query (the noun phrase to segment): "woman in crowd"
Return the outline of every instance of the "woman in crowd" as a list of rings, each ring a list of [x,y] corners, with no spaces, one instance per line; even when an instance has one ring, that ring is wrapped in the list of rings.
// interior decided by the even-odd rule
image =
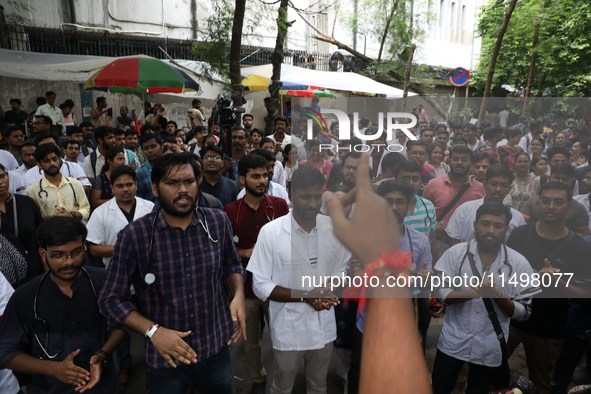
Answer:
[[[588,153],[589,155],[588,145],[585,144],[577,140],[573,145],[571,149],[571,154],[572,164],[575,169],[588,166]]]
[[[533,184],[534,176],[529,173],[531,162],[528,154],[522,151],[515,159],[514,168],[515,178],[511,186],[511,190],[505,199],[504,203],[521,212],[521,209],[525,203],[531,196],[531,192]]]
[[[433,143],[428,146],[427,150],[428,156],[428,163],[435,168],[435,174],[437,177],[445,175],[449,173],[450,169],[448,165],[443,162],[444,158],[444,154],[443,150],[440,145],[436,143]]]
[[[22,249],[24,254],[27,266],[26,273],[26,280],[30,279],[42,273],[43,269],[37,250],[37,246],[35,236],[36,229],[43,221],[40,211],[34,200],[27,196],[9,193],[10,185],[10,175],[2,164],[0,164],[0,234],[4,235],[10,243],[14,244],[17,249]]]
[[[547,157],[543,156],[539,156],[532,159],[531,160],[531,174],[534,176],[539,176],[545,174],[547,174],[548,170],[548,167],[549,163]]]
[[[283,154],[284,160],[283,165],[284,165],[286,181],[286,188],[288,192],[290,191],[291,181],[291,177],[293,173],[298,167],[298,153],[299,153],[298,149],[295,145],[291,144],[287,144],[284,150],[284,156]]]
[[[308,141],[309,156],[309,160],[303,160],[298,164],[303,165],[308,165],[313,167],[320,171],[324,175],[325,179],[325,187],[330,174],[333,164],[329,161],[324,159],[320,150],[320,141],[315,140]]]
[[[253,128],[250,135],[251,141],[251,150],[259,149],[261,148],[260,144],[262,139],[264,138],[264,132],[257,128]]]
[[[542,156],[544,149],[546,145],[546,141],[542,138],[541,137],[537,137],[533,139],[532,140],[530,144],[531,150],[532,152],[531,157],[532,161],[534,158]]]
[[[101,171],[101,173],[96,179],[93,185],[90,195],[91,208],[96,208],[114,197],[111,187],[110,176],[112,170],[122,165],[125,165],[125,154],[122,147],[114,147],[116,148],[111,148],[106,152],[105,159],[105,163]]]
[[[501,164],[508,166],[512,170],[514,170],[516,158],[524,150],[518,145],[523,135],[520,129],[510,129],[508,132],[506,144],[499,147],[498,150],[499,155]]]

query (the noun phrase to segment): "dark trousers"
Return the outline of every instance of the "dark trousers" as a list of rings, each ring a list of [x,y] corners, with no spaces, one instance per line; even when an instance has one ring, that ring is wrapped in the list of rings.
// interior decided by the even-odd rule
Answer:
[[[566,394],[569,385],[574,372],[578,364],[588,348],[588,342],[585,341],[570,334],[566,334],[561,352],[555,363],[554,369],[551,382],[551,394]]]
[[[351,359],[350,368],[348,374],[348,394],[357,394],[359,391],[360,374],[361,360],[362,345],[363,339],[363,335],[356,326],[355,329],[351,351]]]
[[[466,362],[447,355],[439,350],[437,352],[433,367],[432,382],[433,394],[451,394],[455,388],[458,376],[463,366]],[[466,394],[487,394],[491,380],[497,375],[498,368],[479,365],[468,362],[469,369]]]
[[[147,366],[147,379],[148,389],[150,394],[185,394],[190,384],[194,382],[200,394],[233,394],[233,368],[230,357],[230,352],[228,346],[224,346],[221,351],[211,357],[194,364],[187,365],[183,364],[179,365],[175,368],[169,367],[158,369]]]
[[[426,349],[427,334],[431,319],[432,316],[429,305],[430,301],[428,297],[420,297],[415,299],[416,305],[418,325],[418,329],[421,336],[423,351],[424,353]]]

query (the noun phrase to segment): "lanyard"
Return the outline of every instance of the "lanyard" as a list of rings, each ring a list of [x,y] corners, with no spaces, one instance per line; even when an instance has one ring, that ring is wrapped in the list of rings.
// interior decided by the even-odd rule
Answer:
[[[18,220],[16,203],[16,199],[14,195],[10,195],[10,197],[9,197],[12,201],[13,214],[14,226],[15,235],[18,239],[19,234],[18,227]],[[0,229],[2,225],[2,217],[0,214]]]

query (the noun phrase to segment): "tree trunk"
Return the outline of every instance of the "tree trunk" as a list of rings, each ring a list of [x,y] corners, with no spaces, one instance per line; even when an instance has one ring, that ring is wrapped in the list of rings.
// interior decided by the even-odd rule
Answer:
[[[445,119],[447,115],[436,102],[432,100],[424,90],[418,85],[409,81],[408,88],[418,94],[430,104],[436,111],[441,118]],[[405,79],[404,77],[392,70],[388,71],[388,75],[389,75],[401,83],[403,83]]]
[[[403,103],[403,110],[405,113],[406,109],[407,99],[408,94],[408,90],[410,82],[410,76],[412,67],[412,63],[414,55],[416,49],[416,45],[414,43],[411,48],[411,52],[408,61],[406,68],[405,78],[404,82]]]
[[[397,9],[399,2],[397,0],[393,2],[392,8],[389,16],[386,22],[386,24],[380,43],[380,47],[377,60],[381,61],[382,58],[383,48],[384,47],[390,25],[394,17],[396,9]]]
[[[267,107],[268,114],[265,118],[266,125],[264,134],[269,135],[273,133],[274,125],[273,127],[274,119],[277,115],[277,110],[280,106],[280,96],[279,92],[282,85],[281,78],[281,67],[284,57],[283,49],[285,39],[289,25],[287,21],[287,10],[288,0],[281,0],[278,12],[277,23],[277,27],[278,31],[277,35],[275,48],[271,58],[273,69],[269,91],[271,95],[271,99]]]
[[[241,97],[243,88],[241,84],[240,59],[241,61],[241,49],[242,29],[245,12],[245,6],[246,0],[236,0],[235,10],[232,31],[230,50],[230,60],[229,64],[231,84],[232,84],[234,106],[238,106],[242,105]],[[238,123],[241,120],[237,119]]]
[[[478,120],[478,124],[482,124],[485,116],[488,102],[488,98],[490,95],[495,69],[496,62],[499,54],[503,39],[511,17],[516,5],[517,0],[512,0],[505,14],[493,52],[491,56],[487,77],[486,85],[480,110]]]
[[[531,93],[535,71],[538,52],[537,48],[539,41],[539,30],[544,9],[545,5],[545,0],[543,0],[540,5],[539,18],[536,22],[534,26],[533,38],[532,43],[532,53],[530,59],[530,65],[526,89],[525,91],[524,100],[522,111],[522,115],[527,116],[529,112],[529,97]]]

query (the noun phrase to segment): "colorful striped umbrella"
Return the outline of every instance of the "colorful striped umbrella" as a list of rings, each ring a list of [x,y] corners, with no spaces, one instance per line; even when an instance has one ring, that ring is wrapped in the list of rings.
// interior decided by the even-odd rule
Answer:
[[[155,93],[181,93],[187,91],[199,91],[199,85],[185,72],[167,63],[157,59],[144,57],[129,57],[115,60],[102,68],[98,71],[84,83],[84,88],[107,91],[114,93],[132,93],[136,94]]]
[[[280,94],[284,96],[293,97],[304,97],[308,98],[315,97],[323,98],[336,99],[336,95],[331,92],[330,90],[326,89],[309,89],[305,90],[280,90]]]

